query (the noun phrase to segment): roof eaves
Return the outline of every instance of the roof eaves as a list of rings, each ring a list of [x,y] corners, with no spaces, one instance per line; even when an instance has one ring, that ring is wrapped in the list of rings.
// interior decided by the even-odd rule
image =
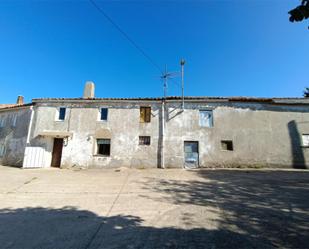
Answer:
[[[305,105],[309,104],[309,99],[303,98],[268,98],[246,97],[217,97],[195,96],[186,96],[184,99],[188,101],[198,101],[221,102],[244,102],[258,103],[281,104],[298,104]],[[86,98],[88,99],[82,98],[36,98],[32,100],[33,103],[60,102],[84,102],[86,103],[108,101],[106,102],[125,101],[161,101],[164,99],[160,97],[143,97],[139,98]],[[168,101],[178,101],[182,100],[182,96],[169,96],[165,99]]]
[[[35,104],[33,103],[26,103],[28,104],[23,104],[21,105],[15,104],[12,106],[10,106],[2,108],[0,106],[0,111],[9,110],[17,109],[22,108],[29,107],[27,106],[32,106]]]

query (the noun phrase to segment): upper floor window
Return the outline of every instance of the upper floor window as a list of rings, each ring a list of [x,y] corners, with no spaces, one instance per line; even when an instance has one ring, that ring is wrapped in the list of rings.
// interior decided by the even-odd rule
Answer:
[[[147,123],[151,121],[151,107],[140,107],[140,122],[145,123]]]
[[[199,113],[199,125],[202,127],[213,127],[213,111],[211,110],[200,110]]]
[[[107,121],[108,115],[108,109],[106,108],[101,108],[100,111],[100,120],[103,121]]]
[[[4,127],[5,123],[4,117],[3,116],[0,120],[0,128],[3,127]]]
[[[58,120],[65,120],[66,112],[66,108],[64,107],[60,107],[59,110],[58,116]]]
[[[15,113],[12,117],[12,127],[16,127],[17,120],[17,116]]]

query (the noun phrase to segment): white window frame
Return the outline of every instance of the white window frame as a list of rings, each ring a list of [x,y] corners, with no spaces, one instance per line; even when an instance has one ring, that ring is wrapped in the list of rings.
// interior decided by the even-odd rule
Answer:
[[[98,113],[97,121],[102,122],[107,122],[109,118],[109,108],[104,106],[100,107],[99,106]],[[105,120],[101,120],[101,110],[103,109],[107,109],[107,119]]]
[[[214,126],[214,115],[213,110],[209,109],[200,109],[199,112],[199,125],[200,127],[213,128]],[[201,121],[201,114],[202,112],[207,113],[209,113],[210,117],[210,121],[208,123],[210,124],[206,125],[208,124],[203,125],[203,123]]]
[[[302,134],[301,139],[302,137],[302,147],[309,147],[309,134]]]
[[[12,121],[12,127],[16,127],[17,119],[17,114],[13,114]]]
[[[65,106],[59,106],[61,107],[57,107],[56,112],[55,121],[62,122],[64,122],[66,120],[67,114],[67,109],[69,109]],[[66,109],[65,116],[63,120],[61,119],[59,119],[60,112],[60,108],[65,108]]]

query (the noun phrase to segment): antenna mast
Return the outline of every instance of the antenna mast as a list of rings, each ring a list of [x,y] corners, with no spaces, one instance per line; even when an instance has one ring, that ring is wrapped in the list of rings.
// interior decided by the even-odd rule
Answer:
[[[164,82],[163,82],[164,98],[165,100],[167,96],[167,82],[169,75],[167,71],[167,64],[165,67],[165,71],[162,75],[161,78],[162,78]]]
[[[168,79],[171,78],[181,75],[181,79],[182,97],[182,104],[181,104],[183,111],[184,109],[184,70],[185,60],[183,59],[181,59],[180,63],[181,67],[181,71],[173,72],[168,72],[167,70],[167,66],[165,66],[165,72],[161,74],[161,79],[163,79],[163,84],[164,96],[164,100],[166,100],[167,94],[168,83]]]
[[[182,108],[184,111],[184,69],[185,61],[183,58],[180,62],[181,68],[181,75],[182,91]]]

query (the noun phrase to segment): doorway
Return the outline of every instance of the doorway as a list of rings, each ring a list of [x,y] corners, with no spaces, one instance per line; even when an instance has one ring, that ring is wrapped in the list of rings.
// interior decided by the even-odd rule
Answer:
[[[199,149],[198,142],[196,141],[184,141],[184,156],[185,158],[184,167],[189,169],[194,168],[198,168],[199,164]]]
[[[61,161],[63,145],[63,138],[54,138],[54,141],[52,155],[51,166],[54,167],[60,167],[61,165]]]

